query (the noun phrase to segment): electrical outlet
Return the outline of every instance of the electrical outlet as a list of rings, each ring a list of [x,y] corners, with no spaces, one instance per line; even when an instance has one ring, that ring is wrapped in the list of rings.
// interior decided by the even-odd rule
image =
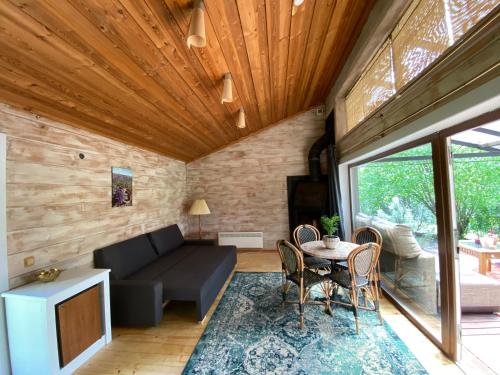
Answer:
[[[35,257],[34,256],[31,256],[24,258],[24,267],[30,267],[34,265],[35,261]]]

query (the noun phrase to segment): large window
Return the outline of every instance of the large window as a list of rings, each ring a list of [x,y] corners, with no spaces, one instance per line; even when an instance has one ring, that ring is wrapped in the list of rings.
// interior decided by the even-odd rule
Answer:
[[[380,262],[383,288],[417,317],[437,339],[441,338],[439,265],[435,199],[431,144],[424,144],[350,169],[351,177],[353,224],[354,228],[370,226],[376,229],[381,233],[383,240]]]
[[[399,90],[416,78],[434,61],[446,50],[457,42],[464,34],[489,13],[498,5],[498,0],[414,0],[409,7],[387,40],[381,47],[372,60],[366,67],[360,77],[346,97],[347,128],[349,130],[366,118]]]

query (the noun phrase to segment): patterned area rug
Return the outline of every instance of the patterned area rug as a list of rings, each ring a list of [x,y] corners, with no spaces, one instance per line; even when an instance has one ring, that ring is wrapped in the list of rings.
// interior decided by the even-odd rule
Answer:
[[[324,313],[322,305],[306,305],[305,310],[305,328],[301,330],[299,326],[298,306],[289,304],[282,308],[280,287],[281,281],[281,273],[244,273],[236,272],[185,368],[183,374],[348,374],[427,374],[423,367],[391,328],[386,324],[380,325],[375,313],[361,311],[361,333],[356,336],[353,313],[340,305],[335,306],[333,317]],[[296,298],[292,291],[297,289],[292,287],[290,299]]]

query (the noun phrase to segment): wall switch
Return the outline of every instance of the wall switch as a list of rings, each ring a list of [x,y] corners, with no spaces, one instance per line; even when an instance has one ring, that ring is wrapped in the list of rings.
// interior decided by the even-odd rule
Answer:
[[[24,258],[24,267],[30,267],[34,265],[35,261],[35,257],[34,256],[31,256]]]

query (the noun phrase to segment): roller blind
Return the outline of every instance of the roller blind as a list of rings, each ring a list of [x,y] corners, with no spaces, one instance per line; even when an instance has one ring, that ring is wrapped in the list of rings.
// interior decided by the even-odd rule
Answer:
[[[386,41],[379,52],[368,66],[364,73],[350,92],[346,99],[346,109],[349,127],[350,129],[375,110],[395,93],[395,85],[392,65],[390,41]]]
[[[457,40],[478,22],[500,4],[500,1],[496,0],[446,0],[445,3],[447,5],[450,16],[451,23],[453,31],[454,40]]]
[[[500,0],[414,0],[406,11],[386,42],[367,66],[345,99],[346,106],[347,128],[351,129],[373,112],[405,85],[420,75],[420,73],[434,61],[478,22],[496,8],[500,6]]]
[[[418,75],[447,49],[450,43],[444,4],[443,1],[429,0],[422,0],[413,3],[414,6],[410,7],[400,22],[396,27],[392,34],[394,63],[396,79],[396,87],[399,89]]]

